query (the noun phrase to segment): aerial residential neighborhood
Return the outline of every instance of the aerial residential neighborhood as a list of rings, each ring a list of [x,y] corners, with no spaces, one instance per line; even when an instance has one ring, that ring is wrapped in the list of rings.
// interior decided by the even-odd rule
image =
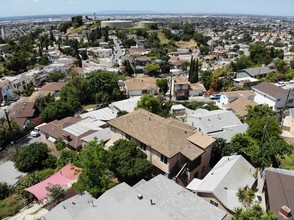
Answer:
[[[0,15],[0,219],[13,220],[40,219],[44,220],[107,219],[126,219],[241,220],[248,219],[279,220],[294,219],[294,3],[288,0],[279,5],[277,0],[244,3],[227,0],[210,5],[200,0],[182,2],[144,1],[133,4],[128,1],[120,2],[116,0],[98,3],[93,0],[60,2],[58,7],[47,0],[1,2]]]

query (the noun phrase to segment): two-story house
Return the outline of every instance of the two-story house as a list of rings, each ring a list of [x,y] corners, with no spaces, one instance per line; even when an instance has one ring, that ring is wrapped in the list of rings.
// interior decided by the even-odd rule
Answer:
[[[200,83],[190,83],[186,78],[179,76],[173,76],[171,82],[171,91],[172,96],[176,97],[176,99],[179,98],[183,98],[181,97],[187,98],[190,96],[201,96],[206,91],[204,86]]]
[[[172,118],[166,119],[142,109],[136,111],[109,121],[108,123],[111,129],[116,135],[123,139],[128,139],[138,143],[142,151],[147,155],[147,159],[154,165],[155,169],[158,173],[165,173],[171,178],[176,177],[176,180],[180,179],[185,184],[189,183],[194,177],[203,178],[209,170],[209,163],[211,155],[211,145],[215,140],[215,139],[204,134],[195,132],[192,127],[177,120]]]
[[[252,87],[252,89],[255,93],[254,101],[259,104],[266,104],[273,108],[275,110],[283,108],[287,106],[290,107],[294,107],[294,95],[289,91],[270,83],[264,82]]]

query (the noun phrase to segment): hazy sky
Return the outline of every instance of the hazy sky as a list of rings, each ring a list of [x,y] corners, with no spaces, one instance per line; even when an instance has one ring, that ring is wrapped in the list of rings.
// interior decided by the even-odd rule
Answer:
[[[68,14],[91,13],[108,10],[123,11],[146,11],[168,13],[168,12],[177,13],[216,13],[239,14],[273,15],[294,16],[294,0],[0,0],[0,17],[12,16],[35,15],[58,14]]]

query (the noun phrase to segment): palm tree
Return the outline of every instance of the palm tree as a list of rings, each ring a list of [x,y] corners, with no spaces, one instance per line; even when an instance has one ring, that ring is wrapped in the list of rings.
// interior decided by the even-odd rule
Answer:
[[[238,200],[242,203],[244,203],[246,196],[245,189],[240,187],[238,190],[237,194]]]
[[[242,188],[241,187],[238,189],[237,196],[238,198],[241,203],[243,203],[244,206],[248,208],[251,206],[253,201],[255,197],[255,193],[254,192],[251,188],[246,188],[248,187]]]

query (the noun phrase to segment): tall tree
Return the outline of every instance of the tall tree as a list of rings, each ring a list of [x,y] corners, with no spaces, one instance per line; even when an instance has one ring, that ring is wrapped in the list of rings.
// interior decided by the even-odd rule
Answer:
[[[137,108],[142,108],[146,110],[156,114],[159,113],[161,104],[159,99],[150,94],[144,94],[138,102],[137,104]]]
[[[111,169],[114,173],[116,177],[118,177],[120,181],[123,181],[131,185],[135,184],[142,179],[146,178],[150,178],[152,171],[152,166],[148,160],[147,162],[147,156],[139,149],[137,144],[131,141],[125,140],[119,140],[114,143],[114,145],[109,149]]]
[[[111,180],[111,174],[108,168],[110,167],[109,160],[107,153],[103,148],[103,144],[98,144],[96,140],[90,142],[85,146],[80,154],[80,165],[83,169],[77,183],[74,184],[74,186],[79,192],[87,191],[96,198],[103,194],[106,191],[115,185]]]
[[[194,66],[194,61],[195,61],[193,57],[194,56],[191,56],[190,67],[189,71],[188,80],[190,83],[192,81],[192,77],[194,70],[195,64]]]

